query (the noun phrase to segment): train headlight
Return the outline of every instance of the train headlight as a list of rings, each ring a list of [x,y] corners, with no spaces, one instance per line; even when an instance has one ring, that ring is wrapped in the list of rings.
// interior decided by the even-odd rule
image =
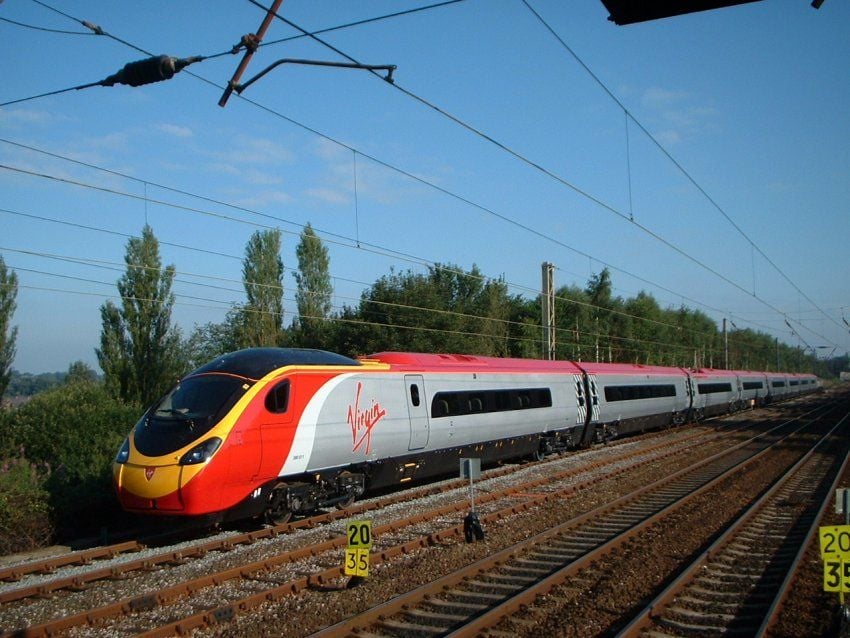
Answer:
[[[128,460],[130,451],[129,438],[125,438],[125,439],[115,458],[115,462],[119,464],[125,464]]]
[[[180,465],[189,465],[202,463],[208,460],[212,456],[222,443],[221,439],[217,437],[212,437],[193,448],[182,457],[179,462]]]

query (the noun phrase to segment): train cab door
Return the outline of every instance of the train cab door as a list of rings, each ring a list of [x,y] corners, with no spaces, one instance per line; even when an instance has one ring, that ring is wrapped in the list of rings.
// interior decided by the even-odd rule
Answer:
[[[424,378],[420,375],[405,375],[405,391],[408,410],[410,427],[409,450],[417,450],[426,447],[429,439],[429,423],[428,410],[424,388]]]

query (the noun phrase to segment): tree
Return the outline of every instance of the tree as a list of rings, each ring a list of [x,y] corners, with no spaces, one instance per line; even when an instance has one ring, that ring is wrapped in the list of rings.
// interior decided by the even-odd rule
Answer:
[[[70,364],[64,381],[66,384],[81,383],[89,383],[97,381],[97,373],[87,364],[83,360],[78,360]]]
[[[237,342],[239,347],[277,346],[281,343],[283,334],[283,264],[280,256],[281,246],[281,233],[278,229],[255,232],[248,242],[243,263],[243,283],[246,292],[247,302],[241,309],[237,330]]]
[[[324,338],[331,307],[331,299],[333,291],[330,275],[328,250],[308,223],[301,235],[299,243],[295,249],[298,262],[298,270],[293,274],[297,284],[296,301],[299,315],[298,320],[302,345],[309,347],[326,347]]]
[[[0,258],[0,397],[1,399],[11,379],[11,367],[16,351],[15,345],[17,334],[17,327],[10,326],[12,316],[16,308],[17,284],[17,276],[15,272],[7,268],[1,255]]]
[[[63,385],[39,394],[20,407],[0,413],[0,459],[16,459],[30,467],[27,492],[39,491],[42,487],[49,492],[49,501],[61,532],[77,535],[96,533],[98,527],[119,515],[112,489],[111,465],[116,452],[142,411],[141,406],[127,403],[110,395],[103,384],[81,381]],[[8,484],[4,481],[3,470],[7,463],[0,461],[0,496]],[[0,510],[0,527],[3,516]],[[30,506],[22,502],[21,507]]]
[[[241,308],[233,308],[228,312],[224,321],[220,323],[211,322],[198,326],[197,324],[184,344],[187,360],[187,368],[192,370],[201,366],[221,355],[239,349],[237,338],[238,327],[243,317]]]
[[[101,346],[96,351],[108,391],[125,401],[149,404],[165,392],[184,371],[179,331],[171,325],[171,314],[174,298],[171,288],[175,271],[173,264],[162,269],[157,241],[150,226],[145,225],[141,238],[134,237],[128,241],[125,257],[126,271],[117,284],[121,300],[120,308],[108,300],[101,308],[102,325]]]

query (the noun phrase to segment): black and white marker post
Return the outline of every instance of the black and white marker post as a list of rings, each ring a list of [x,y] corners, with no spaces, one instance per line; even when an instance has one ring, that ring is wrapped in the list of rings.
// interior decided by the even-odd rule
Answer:
[[[474,479],[480,478],[480,472],[481,463],[479,458],[460,458],[460,478],[469,478],[470,510],[464,519],[464,536],[467,543],[473,542],[476,540],[483,540],[485,535],[475,510],[474,491]]]

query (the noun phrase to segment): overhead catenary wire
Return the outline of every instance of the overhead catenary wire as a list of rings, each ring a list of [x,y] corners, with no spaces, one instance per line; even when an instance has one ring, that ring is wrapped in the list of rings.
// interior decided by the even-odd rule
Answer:
[[[722,281],[743,293],[751,296],[780,314],[787,314],[772,304],[689,253],[643,224],[634,220],[632,216],[607,203],[484,132],[426,99],[405,88],[396,81],[389,85],[431,109],[522,162],[575,192],[591,202],[629,222],[644,233],[684,258],[717,277]],[[276,18],[351,62],[359,64],[358,60],[314,34],[276,12],[269,10],[256,0],[246,1],[273,14]],[[726,214],[693,178],[653,138],[656,143],[687,176],[690,181],[726,216]],[[625,110],[625,106],[596,78],[611,97]],[[582,66],[595,78],[592,71],[576,56]],[[648,135],[648,131],[632,116],[633,121]],[[383,79],[378,73],[372,72],[377,77]],[[523,0],[532,12],[531,7]],[[752,240],[746,239],[752,244]]]
[[[4,168],[73,185],[139,200],[144,199],[145,205],[152,203],[187,211],[265,228],[273,228],[274,226],[259,224],[217,213],[196,208],[153,199],[109,188],[87,184],[62,177],[54,176],[0,164],[0,168]],[[265,218],[277,223],[281,222],[302,228],[301,224],[239,206],[234,205],[191,193],[187,191],[160,185],[115,171],[80,161],[0,138],[0,142],[5,142],[59,159],[78,164],[137,182],[146,185],[152,185],[177,193],[222,205]],[[415,264],[430,267],[438,267],[450,271],[454,270],[426,259],[375,245],[360,242],[357,247],[363,250],[408,261]],[[335,233],[325,233],[336,238],[330,242],[351,248],[352,239]],[[621,271],[650,285],[659,286],[627,271],[611,266],[613,270]],[[513,284],[511,286],[536,294],[540,291]],[[571,250],[576,250],[557,240],[550,238],[554,242]],[[674,295],[691,299],[673,291],[661,287]],[[592,255],[579,253],[589,258],[595,259]],[[293,231],[282,231],[291,234],[297,234]],[[828,338],[817,335],[821,338],[828,340]],[[599,261],[607,267],[609,265]]]
[[[154,186],[163,190],[198,199],[210,203],[223,206],[263,218],[278,224],[282,223],[303,229],[303,224],[248,208],[139,178],[131,175],[64,156],[0,137],[1,142],[68,162],[96,170],[141,184]],[[705,304],[684,294],[669,289],[620,267],[610,264],[543,233],[528,229],[540,238],[546,239],[583,257],[595,260],[605,267],[633,278],[639,281],[721,314],[726,314],[723,310]],[[336,239],[332,242],[347,246],[352,240],[358,248],[395,257],[416,264],[431,267],[439,267],[437,263],[427,259],[371,243],[361,242],[359,236],[352,238],[322,229],[315,229],[323,235]],[[511,221],[497,213],[468,200],[462,201],[507,221]],[[535,294],[540,291],[512,284],[512,286]],[[433,184],[433,187],[450,196],[455,196],[452,192]],[[431,183],[411,175],[411,177],[427,185]],[[123,193],[116,193],[135,198],[139,196]],[[144,196],[145,206],[152,201]],[[355,155],[360,152],[352,148]]]
[[[679,325],[631,314],[617,309],[600,306],[587,302],[557,295],[556,300],[564,303],[634,320],[641,322],[669,328],[679,331],[684,330],[689,333],[705,338],[714,336],[712,334],[685,328]],[[15,215],[42,221],[63,224],[87,230],[103,232],[128,238],[136,238],[136,236],[109,230],[46,217],[42,215],[33,215],[7,209],[0,208],[0,213]],[[163,245],[201,252],[234,260],[242,260],[240,256],[164,241],[159,241]],[[394,305],[405,308],[459,316],[464,316],[464,313],[424,307],[400,304],[394,304],[377,300],[368,300],[371,304],[380,305]],[[371,284],[334,275],[333,279],[369,287]],[[509,324],[522,325],[514,322],[485,317],[466,315],[471,317],[496,321],[503,321]],[[16,252],[52,257],[46,253],[42,253],[12,249]],[[75,263],[97,261],[84,258],[74,258]],[[462,271],[456,271],[452,269],[445,269],[466,276],[475,276]],[[232,221],[240,221],[256,226],[257,224],[234,219]],[[357,298],[349,297],[348,300],[357,301]],[[196,209],[188,209],[192,212],[200,212]],[[486,281],[487,277],[480,278]],[[505,282],[506,286],[512,285]]]
[[[308,131],[312,132],[341,146],[350,149],[355,152],[360,152],[361,155],[371,160],[392,170],[398,171],[402,174],[428,185],[434,187],[448,195],[455,197],[471,205],[495,214],[498,217],[507,222],[517,225],[525,230],[533,232],[539,236],[543,236],[542,234],[524,226],[505,216],[500,215],[464,198],[461,198],[455,194],[449,192],[415,176],[408,172],[403,171],[394,166],[359,151],[332,138],[306,126],[262,105],[243,97],[243,99],[252,104],[277,116],[282,118],[287,121]],[[199,79],[214,86],[219,86],[214,83],[198,75],[190,73],[190,74]],[[119,41],[138,50],[142,51],[144,50],[113,36],[109,36]],[[634,275],[614,266],[610,266],[603,261],[596,259],[612,269],[625,272],[631,276],[635,276]],[[570,250],[575,250],[575,249],[559,242],[555,242]],[[647,280],[642,280],[650,285],[659,286]],[[679,296],[679,293],[675,293],[674,291],[667,291]],[[779,311],[775,307],[771,306],[774,310]],[[46,6],[44,3],[39,2],[39,4]],[[744,291],[743,287],[739,287],[740,290]],[[448,4],[450,3],[440,3],[440,5]],[[552,239],[548,237],[544,237],[547,239]]]
[[[751,246],[756,251],[800,294],[815,308],[824,316],[837,325],[835,319],[830,316],[797,285],[754,241],[731,217],[726,211],[702,186],[693,176],[635,116],[593,71],[589,67],[566,42],[531,5],[528,0],[519,0],[526,6],[529,11],[575,60],[603,90],[623,111],[627,119],[633,121],[647,137],[661,152],[699,192]],[[756,297],[754,281],[753,288],[753,296]],[[631,189],[631,181],[628,186]],[[629,195],[631,201],[631,190]]]
[[[49,28],[36,25],[32,25],[9,19],[10,18],[0,17],[0,21],[24,28],[39,31],[58,34],[81,36],[93,36],[98,34],[89,31],[72,31]]]
[[[467,129],[500,147],[504,147],[505,150],[519,159],[540,170],[547,174],[551,172],[525,158],[525,157],[506,147],[501,143],[481,132],[452,115],[433,105],[426,100],[396,85],[392,85],[411,97],[427,105],[441,113]],[[701,262],[686,252],[659,236],[649,229],[640,224],[638,224],[629,219],[642,230],[663,243],[673,250],[719,277],[722,280],[743,292],[748,293],[746,289]],[[354,58],[334,47],[320,38],[283,17],[276,12],[271,12],[277,18],[301,32],[305,36],[311,38],[334,51],[340,55],[353,62],[357,62]],[[277,115],[309,131],[311,131],[344,147],[349,148],[354,151],[355,149],[306,126],[253,101],[243,97],[247,101],[256,105],[261,108]],[[589,199],[625,219],[629,218],[625,214],[617,210],[592,196],[587,194]],[[583,191],[572,184],[559,178],[559,176],[552,174],[551,176],[569,187],[575,189],[579,194],[586,195]],[[785,313],[754,294],[752,296],[774,310],[784,315]],[[363,156],[395,170],[399,169],[361,152]],[[508,218],[497,214],[500,218],[520,226],[526,230],[531,230],[531,229]],[[128,45],[137,50],[145,51],[120,39],[109,35],[118,41]],[[405,171],[401,171],[401,173],[424,183],[428,183]],[[247,0],[251,3],[263,9],[268,13],[268,10],[255,0]],[[190,74],[214,86],[218,86],[216,84],[195,74]],[[48,7],[69,18],[76,21],[76,19],[60,11]],[[39,0],[33,0],[46,7],[47,5]],[[91,24],[83,21],[78,21],[87,26]],[[534,231],[537,235],[545,237],[542,233],[538,233]],[[99,26],[98,30],[106,34]],[[376,73],[373,72],[378,77],[382,77]],[[580,62],[585,68],[584,62]],[[432,185],[440,190],[438,186]],[[485,208],[489,212],[493,212]]]
[[[96,186],[68,178],[50,175],[7,165],[0,164],[1,168],[56,181],[75,186],[92,189],[114,195],[140,200],[144,200],[146,204],[154,204],[171,207],[180,210],[256,227],[271,229],[276,227],[265,224],[261,224],[211,211],[155,199],[100,186]],[[576,305],[582,306],[641,321],[678,328],[672,324],[651,319],[635,316],[625,312],[567,298],[556,296],[556,299]],[[396,259],[404,259],[416,264],[437,268],[471,277],[469,273],[446,267],[424,259],[407,255],[403,256],[395,251],[391,251],[391,256]],[[538,291],[516,284],[505,284],[536,294]],[[351,249],[351,238],[346,242],[334,241],[331,242]],[[368,250],[376,254],[386,254],[372,244]],[[18,212],[0,208],[0,212],[5,212],[12,215]],[[281,231],[294,235],[298,234],[293,231]],[[492,279],[482,275],[481,280]],[[358,249],[365,250],[361,244]]]
[[[351,297],[334,293],[335,298],[351,301],[359,301],[376,306],[456,317],[465,319],[482,320],[505,326],[528,327],[523,322],[444,309],[371,299]],[[123,273],[127,268],[159,271],[159,268],[136,263],[117,262],[12,248],[0,246],[0,252],[4,252],[68,262]],[[249,287],[267,288],[284,291],[284,286],[241,279],[237,279],[190,272],[174,269],[175,282],[230,292],[239,292],[243,290],[181,279],[180,276],[198,278],[230,283],[239,283],[245,288]],[[561,301],[608,312],[678,330],[683,330],[681,326],[631,315],[577,300],[557,298]],[[663,342],[613,335],[606,335],[609,339],[646,344],[659,345]],[[20,267],[16,267],[19,271],[62,277],[66,275]],[[114,284],[77,277],[69,276],[67,278],[107,285]],[[367,283],[330,275],[332,279],[338,279],[369,286]],[[555,328],[560,333],[572,333],[570,328]],[[284,267],[282,275],[287,271],[294,272],[293,269]],[[313,290],[302,291],[309,295],[316,294]],[[698,332],[689,331],[702,336],[714,336]]]
[[[419,324],[410,324],[370,321],[338,315],[325,317],[299,314],[299,318],[320,320],[332,323],[345,323],[355,325],[364,325],[385,329],[400,329],[459,336],[475,337],[538,344],[543,343],[541,338],[516,335],[432,327]],[[286,314],[242,305],[230,300],[221,300],[178,293],[172,290],[170,294],[174,297],[174,305],[204,307],[225,310],[237,309],[250,314],[269,314],[282,317]],[[602,338],[612,341],[654,346],[656,352],[669,353],[689,353],[695,349],[693,345],[679,344],[594,332],[584,332],[585,337],[597,339]],[[25,289],[92,296],[110,299],[120,299],[130,301],[153,302],[163,303],[163,300],[121,295],[19,284],[19,288]],[[397,308],[460,316],[475,319],[484,319],[492,323],[513,323],[487,317],[482,317],[449,311],[373,301],[378,304]],[[114,287],[113,283],[59,273],[55,273],[20,267],[15,267],[19,271],[26,272],[99,285]],[[701,349],[713,355],[721,352],[719,348],[709,348],[702,344]],[[558,328],[558,332],[564,334],[574,334],[570,329]],[[193,303],[198,301],[219,304],[215,306],[200,305]],[[590,344],[585,343],[578,347],[584,349],[591,348]],[[387,313],[379,312],[385,317],[390,317]],[[293,300],[284,295],[283,300]],[[342,309],[336,306],[337,311]]]

